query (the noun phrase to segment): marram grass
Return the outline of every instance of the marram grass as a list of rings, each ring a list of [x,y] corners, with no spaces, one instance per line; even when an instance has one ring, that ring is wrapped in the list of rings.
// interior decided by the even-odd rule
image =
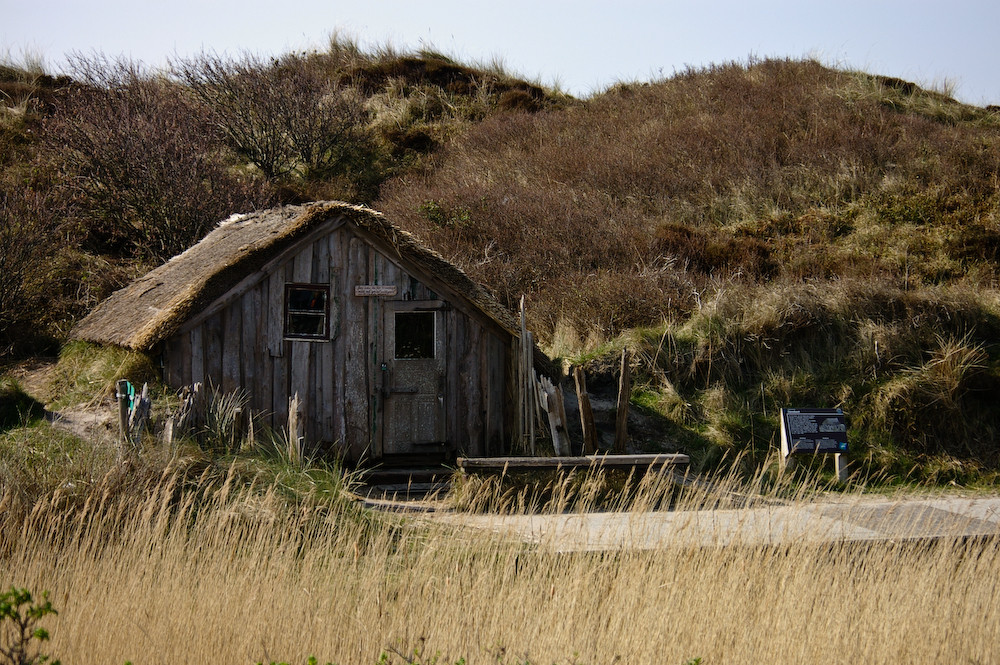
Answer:
[[[292,502],[281,492],[239,486],[238,476],[197,481],[168,471],[143,492],[117,493],[95,486],[87,504],[69,510],[57,493],[37,503],[29,515],[0,522],[0,567],[3,584],[48,591],[59,616],[45,618],[52,637],[46,652],[67,662],[304,662],[312,654],[322,662],[374,664],[384,652],[393,661],[421,649],[421,661],[485,663],[683,663],[698,657],[705,663],[811,662],[884,663],[990,662],[1000,638],[1000,603],[994,581],[1000,577],[998,538],[918,544],[902,542],[821,545],[795,541],[778,547],[722,546],[695,548],[663,545],[655,549],[590,553],[559,552],[545,543],[530,546],[486,532],[445,526],[428,520],[366,513],[350,503],[308,499]],[[701,489],[676,499],[686,510],[723,505]],[[810,492],[767,489],[765,499],[807,503]],[[634,510],[644,510],[657,501],[632,501]],[[735,497],[737,488],[723,485],[720,492]]]

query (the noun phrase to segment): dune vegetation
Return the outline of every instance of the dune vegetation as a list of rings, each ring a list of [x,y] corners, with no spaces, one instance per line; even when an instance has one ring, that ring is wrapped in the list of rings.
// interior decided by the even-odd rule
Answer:
[[[305,663],[313,656],[321,663],[478,663],[517,664],[647,662],[684,663],[766,662],[787,659],[841,663],[934,663],[950,659],[989,662],[997,643],[1000,605],[989,581],[1000,574],[1000,548],[995,537],[961,540],[832,543],[797,538],[778,546],[734,543],[696,548],[664,542],[650,549],[571,552],[545,540],[527,545],[497,533],[467,530],[425,518],[368,513],[315,482],[290,495],[279,482],[253,482],[239,462],[225,470],[181,454],[158,473],[109,473],[83,492],[54,492],[26,512],[0,511],[0,561],[19,586],[46,590],[57,613],[40,621],[51,637],[40,649],[67,662],[161,662]],[[693,491],[673,498],[675,511],[719,507],[714,496]],[[758,485],[741,485],[731,477],[718,479],[728,490],[750,490],[770,502],[786,496]],[[517,503],[488,492],[481,505],[491,511],[515,510]],[[664,496],[655,483],[644,488],[646,504]],[[535,507],[542,512],[565,509],[558,502]],[[799,487],[796,500],[806,502],[811,493]]]
[[[738,456],[751,468],[773,462],[778,409],[789,404],[844,408],[859,472],[869,479],[963,484],[990,483],[1000,463],[995,442],[1000,428],[997,276],[1000,241],[1000,112],[972,106],[906,81],[804,61],[755,59],[678,72],[659,81],[623,82],[583,100],[517,77],[498,63],[462,63],[436,51],[365,50],[337,36],[325,50],[273,57],[199,55],[177,60],[164,72],[100,55],[73,57],[69,72],[53,77],[40,62],[4,62],[0,70],[0,347],[4,365],[33,354],[55,354],[75,321],[115,288],[187,247],[234,212],[320,198],[367,203],[472,274],[511,307],[526,295],[530,325],[551,354],[598,371],[625,346],[632,352],[635,407],[661,419],[663,435],[649,447],[689,451],[700,470]]]
[[[167,443],[151,437],[134,450],[118,445],[107,427],[76,431],[47,422],[44,406],[63,412],[106,398],[119,375],[153,379],[156,416],[177,398],[155,383],[156,359],[65,341],[74,322],[116,287],[188,246],[232,212],[332,197],[369,204],[462,267],[511,307],[526,295],[530,324],[551,354],[600,374],[627,347],[633,364],[633,407],[658,423],[657,448],[686,451],[709,484],[686,487],[653,479],[627,488],[604,480],[558,479],[539,488],[474,480],[461,483],[444,505],[457,511],[518,512],[741,510],[770,503],[803,507],[835,490],[843,502],[918,484],[992,489],[1000,463],[998,248],[1000,241],[1000,114],[903,81],[804,61],[756,60],[685,71],[655,82],[625,82],[582,100],[522,79],[495,63],[464,64],[430,50],[365,52],[336,38],[327,50],[272,58],[195,56],[162,71],[102,56],[78,57],[67,74],[53,77],[37,62],[7,62],[0,66],[0,359],[5,369],[37,354],[61,355],[42,394],[7,373],[0,384],[0,602],[15,597],[8,584],[52,605],[36,617],[50,637],[34,646],[65,662],[431,663],[802,662],[989,662],[997,644],[1000,608],[991,583],[1000,572],[996,537],[830,543],[801,538],[767,546],[745,543],[578,552],[420,517],[371,512],[349,495],[357,476],[330,464],[307,460],[277,432],[241,439],[220,425]],[[793,405],[842,407],[849,417],[853,477],[840,486],[818,465],[781,477],[774,473],[778,408]]]

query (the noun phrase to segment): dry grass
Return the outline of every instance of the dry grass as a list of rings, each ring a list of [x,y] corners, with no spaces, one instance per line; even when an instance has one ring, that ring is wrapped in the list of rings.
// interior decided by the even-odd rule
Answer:
[[[531,547],[494,536],[380,515],[374,518],[346,504],[309,499],[292,502],[269,487],[246,491],[233,473],[227,478],[186,478],[182,469],[167,470],[140,492],[118,494],[97,485],[84,507],[68,508],[55,493],[22,519],[0,518],[0,562],[6,583],[48,590],[60,615],[47,619],[52,638],[48,651],[68,662],[211,662],[304,661],[309,654],[338,663],[375,663],[382,653],[422,651],[425,664],[438,652],[442,662],[541,663],[683,662],[698,656],[709,662],[937,663],[949,658],[988,663],[1000,635],[1000,601],[988,582],[1000,574],[1000,549],[995,541],[813,545],[795,541],[779,547],[730,546],[695,548],[663,546],[647,551],[560,553],[546,543]],[[698,507],[694,494],[685,507]]]
[[[448,144],[422,178],[410,177],[388,182],[375,206],[466,267],[512,305],[528,294],[532,327],[547,340],[560,320],[573,324],[582,340],[596,332],[606,338],[632,327],[654,324],[665,316],[685,316],[698,306],[698,296],[728,282],[817,281],[853,277],[912,287],[965,280],[983,284],[996,284],[998,134],[996,115],[899,81],[829,69],[817,63],[767,60],[687,71],[651,84],[622,84],[581,103],[544,113],[491,116]]]

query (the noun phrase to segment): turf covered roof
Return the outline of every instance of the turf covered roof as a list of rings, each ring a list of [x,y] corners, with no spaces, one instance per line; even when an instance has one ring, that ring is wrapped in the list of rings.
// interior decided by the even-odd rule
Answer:
[[[186,321],[195,316],[250,275],[325,223],[342,218],[349,224],[389,246],[397,255],[404,267],[413,266],[468,301],[504,329],[516,336],[517,326],[511,313],[459,268],[420,244],[413,236],[388,222],[382,214],[367,208],[339,202],[319,202],[296,206],[286,206],[244,215],[235,215],[222,222],[200,242],[116,292],[100,304],[73,329],[72,338],[148,351],[178,331]]]

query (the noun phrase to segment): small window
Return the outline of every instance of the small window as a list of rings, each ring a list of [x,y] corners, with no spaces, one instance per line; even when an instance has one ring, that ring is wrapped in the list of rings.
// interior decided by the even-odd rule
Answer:
[[[329,285],[301,284],[287,284],[285,292],[285,337],[292,339],[329,339]]]
[[[395,359],[431,359],[435,357],[435,312],[396,312],[395,317]]]

